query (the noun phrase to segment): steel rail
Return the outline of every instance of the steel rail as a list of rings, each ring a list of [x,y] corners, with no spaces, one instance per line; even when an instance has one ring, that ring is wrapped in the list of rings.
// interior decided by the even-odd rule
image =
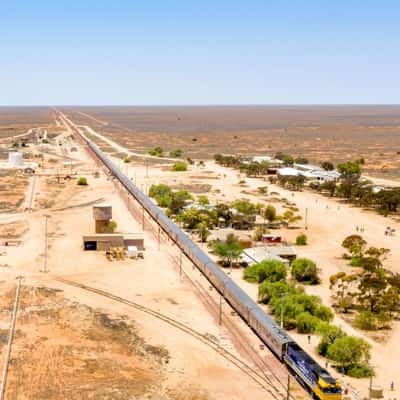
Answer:
[[[206,335],[175,319],[157,311],[109,292],[67,279],[60,277],[55,277],[55,280],[64,284],[82,289],[110,299],[136,309],[153,317],[158,319],[195,338],[214,350],[229,362],[234,365],[247,375],[264,390],[276,399],[281,399],[282,394],[279,392],[279,396],[270,389],[266,384],[270,385],[263,375],[247,364],[242,360]]]

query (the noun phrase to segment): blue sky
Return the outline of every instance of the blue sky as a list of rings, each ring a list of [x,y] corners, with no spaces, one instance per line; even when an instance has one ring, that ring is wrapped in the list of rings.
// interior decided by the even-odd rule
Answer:
[[[221,1],[85,0],[5,0],[0,2],[0,105],[50,104],[148,105],[159,104],[303,104],[400,103],[400,1],[341,0]]]

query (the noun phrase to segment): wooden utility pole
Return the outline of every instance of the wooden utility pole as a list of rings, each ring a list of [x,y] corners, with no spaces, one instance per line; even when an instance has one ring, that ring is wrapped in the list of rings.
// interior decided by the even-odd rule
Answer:
[[[48,272],[47,268],[48,244],[48,216],[45,216],[45,228],[44,247],[44,253],[43,268],[41,272],[45,272],[44,273]]]

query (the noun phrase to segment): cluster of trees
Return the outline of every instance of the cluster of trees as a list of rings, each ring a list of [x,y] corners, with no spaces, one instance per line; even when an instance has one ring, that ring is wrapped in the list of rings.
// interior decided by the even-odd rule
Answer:
[[[254,162],[246,163],[241,163],[239,167],[240,171],[245,174],[249,177],[256,177],[266,175],[268,174],[268,170],[270,166],[269,162],[268,161],[256,162],[252,161]]]
[[[292,281],[288,281],[288,270],[284,263],[273,260],[266,261],[246,267],[243,273],[243,278],[249,282],[258,283],[258,301],[267,305],[277,321],[282,321],[285,329],[295,329],[300,333],[310,334],[314,333],[320,335],[320,340],[317,349],[320,354],[331,360],[340,371],[350,376],[357,377],[363,377],[372,375],[374,370],[369,366],[370,354],[370,345],[362,339],[347,335],[339,328],[331,324],[334,315],[331,309],[323,304],[319,296],[307,295],[302,287],[297,285],[294,281],[313,284],[319,282],[317,267],[313,261],[306,259],[297,259],[292,264],[290,270]]]
[[[296,191],[301,190],[304,186],[305,182],[305,178],[303,175],[291,176],[285,176],[279,175],[278,178],[278,182],[282,187],[287,188],[290,190],[292,190]]]
[[[294,164],[294,163],[299,164],[308,164],[309,162],[310,161],[306,158],[301,156],[297,157],[296,158],[288,154],[282,153],[283,152],[279,152],[275,154],[275,158],[280,160],[283,161],[284,165],[286,166],[290,166]]]
[[[400,207],[400,187],[389,188],[385,188],[379,191],[375,191],[371,182],[367,180],[360,180],[362,171],[361,166],[365,159],[360,159],[355,161],[349,161],[344,163],[338,164],[337,169],[341,174],[341,178],[336,182],[332,181],[319,184],[317,183],[310,184],[310,188],[327,194],[332,197],[334,196],[348,200],[358,206],[372,208],[385,215],[397,212]]]
[[[153,156],[159,157],[163,157],[164,155],[164,151],[162,147],[157,146],[157,147],[154,148],[148,151],[149,154]]]
[[[338,309],[345,313],[352,309],[358,313],[355,319],[356,324],[360,329],[369,330],[375,330],[389,327],[392,319],[400,310],[400,275],[392,273],[383,267],[383,263],[390,251],[384,248],[368,247],[366,241],[359,235],[350,235],[343,241],[342,246],[348,251],[343,256],[349,260],[349,264],[357,268],[353,273],[340,272],[330,277],[330,286]]]
[[[274,261],[268,261],[246,268],[243,275],[249,282],[259,282],[258,301],[268,305],[278,322],[283,316],[283,325],[285,329],[295,329],[300,333],[310,334],[315,333],[321,337],[317,347],[318,353],[332,361],[341,372],[354,377],[365,377],[373,374],[373,369],[369,366],[370,354],[370,345],[362,339],[347,335],[339,328],[331,324],[334,315],[331,309],[323,305],[319,297],[305,294],[304,289],[286,281],[285,269]],[[293,264],[291,273],[297,275],[297,266],[293,269]]]
[[[183,207],[187,204],[188,201],[194,199],[192,195],[188,191],[184,190],[178,190],[174,191],[172,188],[165,184],[160,184],[156,185],[151,185],[149,192],[149,196],[155,199],[158,205],[167,209],[166,213],[170,216],[175,215],[182,211]]]
[[[180,161],[181,162],[177,162],[172,165],[172,171],[178,172],[183,171],[187,171],[188,165],[187,167],[187,163]]]

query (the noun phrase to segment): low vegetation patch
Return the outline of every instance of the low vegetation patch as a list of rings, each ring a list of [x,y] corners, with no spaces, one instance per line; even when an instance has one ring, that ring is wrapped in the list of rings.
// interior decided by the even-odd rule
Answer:
[[[176,172],[187,171],[188,168],[187,163],[183,162],[178,162],[172,165],[172,171]]]

